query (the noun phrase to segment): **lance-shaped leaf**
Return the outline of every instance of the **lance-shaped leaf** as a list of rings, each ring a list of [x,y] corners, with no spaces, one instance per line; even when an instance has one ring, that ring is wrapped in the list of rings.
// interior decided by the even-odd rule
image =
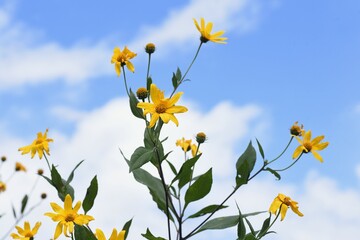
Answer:
[[[152,149],[151,150],[147,149],[144,147],[138,147],[132,155],[129,164],[129,172],[131,172],[139,168],[148,162],[152,159],[154,153]]]
[[[267,232],[269,229],[271,218],[271,214],[269,214],[269,217],[264,220],[262,227],[257,236],[259,239],[267,234]]]
[[[28,196],[29,195],[25,194],[21,202],[21,209],[20,213],[23,214],[27,205],[28,201]]]
[[[199,176],[195,182],[188,188],[185,194],[185,207],[191,202],[193,202],[203,198],[204,197],[210,192],[212,185],[212,169],[210,168],[207,172]]]
[[[202,155],[200,154],[196,156],[190,159],[189,159],[183,163],[178,173],[172,181],[171,185],[172,184],[176,181],[179,180],[178,185],[179,189],[180,189],[184,186],[191,181],[192,173],[192,169],[200,157]]]
[[[274,175],[277,179],[278,180],[282,179],[281,178],[281,175],[276,171],[272,169],[267,167],[268,168],[263,169],[266,171],[268,171]]]
[[[81,165],[84,160],[83,160],[79,162],[74,168],[70,174],[66,182],[68,185],[73,179],[75,170]]]
[[[95,176],[92,180],[89,187],[88,187],[85,198],[84,198],[82,206],[84,210],[85,214],[93,207],[94,201],[97,195],[98,191],[98,186],[97,177]]]
[[[215,230],[224,229],[236,226],[237,225],[239,220],[239,216],[237,215],[233,216],[230,216],[215,218],[207,222],[201,227],[192,235],[194,235],[200,232],[207,230]]]
[[[160,237],[156,237],[152,234],[148,228],[147,229],[147,230],[145,234],[141,234],[143,237],[149,240],[167,240],[164,238]]]
[[[259,151],[263,159],[265,159],[265,156],[262,146],[258,140],[257,138],[256,140],[258,145]]]
[[[166,214],[167,214],[164,186],[162,184],[161,180],[153,176],[150,173],[140,168],[135,170],[134,169],[133,173],[135,180],[143,184],[148,187],[149,190],[154,202],[157,204],[158,208]],[[169,217],[173,222],[173,218],[169,211]],[[170,207],[170,210],[175,211],[174,209]]]
[[[139,102],[135,95],[130,88],[130,92],[129,99],[130,107],[132,114],[136,117],[141,119],[145,119],[144,115],[143,114],[143,110],[137,107],[137,105]]]
[[[97,240],[97,239],[93,233],[87,228],[84,226],[82,226],[75,224],[74,231],[75,240]]]
[[[255,165],[256,159],[256,152],[254,148],[250,142],[247,148],[243,154],[241,155],[237,161],[236,166],[237,171],[236,182],[236,186],[237,188],[244,184],[247,184],[250,174],[253,169]]]
[[[132,223],[132,219],[131,219],[125,223],[122,229],[123,230],[125,230],[125,238],[123,239],[126,239],[129,233],[130,228]]]
[[[206,207],[205,207],[199,211],[194,214],[191,215],[187,218],[194,218],[203,216],[207,214],[213,213],[215,211],[222,209],[227,208],[227,206],[219,205],[210,205]]]

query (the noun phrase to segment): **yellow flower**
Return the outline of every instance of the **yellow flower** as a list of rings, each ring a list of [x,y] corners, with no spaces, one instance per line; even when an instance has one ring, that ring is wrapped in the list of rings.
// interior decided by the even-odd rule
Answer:
[[[6,184],[2,181],[0,181],[0,193],[6,191]]]
[[[299,127],[297,120],[292,126],[290,129],[290,134],[293,136],[302,136],[304,132],[303,125],[300,125]]]
[[[51,139],[47,138],[47,134],[48,130],[47,128],[43,135],[41,132],[38,132],[37,135],[37,139],[34,140],[30,145],[19,148],[18,151],[22,151],[22,153],[23,155],[28,153],[31,152],[31,158],[33,158],[35,156],[36,152],[38,153],[40,160],[43,156],[44,150],[48,156],[49,155],[50,155],[49,151],[49,147],[48,143],[51,142],[53,142],[53,139]]]
[[[41,222],[36,222],[35,226],[31,230],[29,222],[25,221],[24,226],[24,228],[22,228],[18,226],[14,227],[17,229],[18,233],[12,233],[11,236],[13,239],[28,240],[32,240],[35,235],[37,234],[38,230],[41,225]]]
[[[153,127],[160,117],[164,123],[168,123],[171,119],[178,127],[178,121],[174,114],[177,113],[185,113],[188,109],[183,106],[175,106],[175,104],[180,98],[183,93],[182,92],[176,93],[173,97],[169,98],[164,98],[164,92],[157,88],[156,84],[151,84],[150,89],[150,93],[151,99],[153,103],[141,102],[137,104],[137,107],[144,109],[144,115],[151,113],[151,119],[148,127],[150,128]]]
[[[16,162],[15,167],[15,171],[22,171],[26,172],[27,171],[25,166],[19,162]]]
[[[125,230],[123,230],[118,233],[116,229],[113,229],[112,233],[109,240],[124,240],[125,238],[125,232],[126,234]],[[95,234],[98,240],[107,240],[107,239],[101,229],[96,229],[96,233]]]
[[[74,223],[81,225],[88,224],[88,222],[95,219],[91,216],[82,214],[78,214],[78,210],[80,209],[81,205],[80,201],[77,202],[73,209],[72,204],[72,200],[71,195],[67,194],[64,201],[64,209],[57,204],[53,202],[50,203],[52,208],[55,213],[45,213],[45,216],[50,216],[53,221],[58,222],[54,235],[54,239],[56,239],[60,236],[62,232],[66,237],[70,237],[68,233],[73,233],[74,229]]]
[[[295,150],[293,154],[293,159],[298,158],[301,153],[307,153],[311,152],[314,156],[315,158],[321,162],[323,162],[323,160],[319,153],[316,151],[319,151],[325,149],[329,144],[329,142],[325,142],[321,143],[321,142],[324,138],[324,136],[318,136],[311,140],[311,131],[309,130],[304,133],[303,140],[298,137],[296,137],[298,141],[300,144]]]
[[[114,48],[114,52],[110,62],[115,64],[115,69],[118,76],[120,76],[121,71],[121,67],[125,66],[132,72],[136,71],[133,65],[129,60],[135,57],[137,54],[131,51],[125,46],[124,50],[122,51],[117,47]]]
[[[226,37],[221,37],[224,33],[224,31],[219,31],[213,34],[211,34],[213,24],[212,22],[208,22],[205,26],[205,22],[204,18],[201,18],[200,25],[199,24],[196,19],[193,19],[196,27],[201,34],[200,41],[204,43],[211,41],[217,43],[221,43],[225,44],[227,39]]]
[[[187,152],[191,150],[193,158],[196,154],[197,150],[197,145],[192,143],[192,140],[191,139],[187,140],[184,139],[186,138],[183,138],[176,141],[176,146],[180,146],[184,152]]]
[[[278,195],[273,201],[269,209],[269,212],[274,213],[272,214],[276,215],[279,209],[281,216],[281,222],[285,217],[286,213],[289,207],[291,208],[293,212],[297,214],[298,216],[302,217],[303,215],[298,209],[298,202],[294,201],[289,197],[284,195],[284,194],[279,193]]]

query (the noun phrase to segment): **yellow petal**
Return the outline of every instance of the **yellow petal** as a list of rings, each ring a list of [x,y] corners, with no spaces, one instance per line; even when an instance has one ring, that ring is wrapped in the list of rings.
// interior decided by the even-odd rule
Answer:
[[[173,106],[169,108],[166,111],[166,113],[183,113],[188,111],[188,109],[186,107],[182,106]]]
[[[294,159],[298,158],[301,153],[302,153],[304,149],[303,145],[299,145],[295,150],[292,157]]]
[[[96,233],[95,234],[98,240],[107,240],[102,230],[100,229],[96,229]]]
[[[72,199],[70,195],[68,194],[67,194],[64,201],[64,209],[67,213],[68,212],[72,210]]]
[[[311,150],[313,151],[311,151],[315,158],[321,162],[322,164],[323,160],[323,159],[320,154],[315,151]]]
[[[54,239],[56,239],[60,236],[62,232],[63,225],[60,221],[57,225],[56,230],[55,228]]]
[[[288,210],[288,206],[284,204],[282,204],[280,208],[282,209],[280,209],[281,215],[281,221],[285,218],[287,210]]]
[[[133,65],[129,60],[128,62],[127,60],[126,65],[129,71],[134,72],[135,70],[134,66]]]
[[[200,27],[196,19],[194,17],[193,19],[194,23],[199,32],[201,31]]]
[[[325,143],[321,143],[316,145],[311,148],[314,150],[322,150],[326,148],[329,144],[329,142],[323,142]]]
[[[124,230],[122,230],[119,234],[118,239],[116,240],[124,240],[125,239],[125,235],[126,231]]]

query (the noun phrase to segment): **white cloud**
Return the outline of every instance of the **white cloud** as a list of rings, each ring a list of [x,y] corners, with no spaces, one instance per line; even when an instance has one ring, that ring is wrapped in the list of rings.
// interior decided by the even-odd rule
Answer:
[[[24,23],[18,22],[12,18],[13,6],[8,5],[0,7],[0,43],[1,47],[0,58],[0,90],[27,84],[37,84],[50,81],[63,80],[69,83],[74,83],[109,74],[114,74],[113,69],[109,62],[113,46],[107,41],[101,41],[86,45],[82,44],[80,40],[68,48],[55,41],[39,43],[37,37],[40,33]],[[146,22],[141,32],[128,45],[132,46],[135,51],[142,51],[144,45],[148,42],[154,42],[164,50],[169,46],[186,43],[198,35],[192,23],[192,18],[204,17],[216,23],[215,28],[239,31],[246,31],[254,27],[260,16],[261,1],[237,0],[225,0],[220,3],[215,0],[192,0],[183,8],[174,10],[157,26],[149,26]]]
[[[77,200],[81,200],[92,177],[97,174],[100,186],[99,194],[94,207],[90,212],[97,219],[90,225],[94,227],[102,227],[108,234],[113,227],[121,228],[124,222],[134,217],[130,239],[138,239],[140,234],[148,226],[157,234],[165,236],[164,219],[153,203],[145,187],[135,182],[119,152],[118,147],[122,149],[126,156],[130,156],[133,150],[142,143],[143,122],[131,116],[126,99],[115,99],[104,106],[91,112],[76,120],[77,126],[73,136],[65,136],[51,128],[49,134],[55,141],[52,145],[51,160],[57,165],[62,173],[68,173],[81,159],[87,159],[76,172],[74,183]],[[263,175],[241,189],[228,203],[232,208],[224,211],[224,215],[236,212],[234,201],[238,203],[244,213],[268,209],[270,203],[279,192],[286,194],[299,202],[299,207],[305,216],[301,218],[289,211],[284,221],[275,224],[275,230],[279,233],[269,238],[278,240],[327,239],[352,239],[356,234],[360,222],[359,211],[360,193],[358,189],[346,188],[339,185],[335,179],[328,178],[316,173],[303,173],[304,182],[286,183],[286,178],[279,182],[275,180],[272,175]],[[238,156],[245,148],[250,134],[267,120],[262,109],[251,105],[239,107],[227,102],[220,103],[208,112],[202,112],[192,103],[186,102],[190,112],[178,116],[180,123],[178,129],[172,124],[164,126],[164,137],[168,135],[169,139],[166,143],[166,148],[175,150],[169,157],[175,162],[181,163],[183,159],[181,151],[175,148],[175,140],[183,136],[187,138],[193,137],[196,132],[203,131],[208,134],[209,139],[202,149],[203,155],[196,169],[199,173],[213,166],[214,171],[214,193],[205,199],[205,203],[218,203],[224,195],[230,192],[234,183],[234,171],[233,167]],[[0,151],[7,154],[10,161],[16,159],[35,169],[40,165],[45,168],[45,161],[34,159],[29,161],[28,156],[20,157],[16,149],[32,140],[17,139],[7,134],[4,128],[0,140]],[[39,238],[44,239],[53,233],[56,224],[41,214],[51,210],[49,204],[45,203],[27,218],[34,222],[40,220],[44,223],[40,230]],[[7,199],[2,197],[19,192],[14,186],[28,186],[29,180],[15,177],[8,187],[7,195],[0,195],[1,206],[11,209]],[[235,229],[223,232],[209,232],[212,239],[234,238]],[[50,188],[43,179],[39,191]],[[54,191],[50,191],[49,201],[57,201]],[[260,227],[261,219],[253,218],[255,225]],[[196,239],[204,239],[207,234],[200,234]],[[2,221],[12,222],[3,217]],[[240,147],[238,142],[244,142]],[[35,199],[38,194],[32,194]],[[202,202],[195,206],[201,206]]]

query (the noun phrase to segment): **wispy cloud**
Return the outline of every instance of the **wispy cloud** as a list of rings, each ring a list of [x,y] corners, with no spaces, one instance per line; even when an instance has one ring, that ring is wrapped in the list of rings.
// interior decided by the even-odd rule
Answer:
[[[13,5],[0,6],[0,43],[1,47],[0,58],[0,89],[6,89],[27,84],[37,84],[50,81],[63,80],[69,83],[79,82],[113,73],[113,69],[109,62],[113,47],[106,41],[101,40],[93,44],[83,45],[80,40],[69,47],[62,46],[59,42],[55,41],[38,43],[35,36],[39,31],[29,26],[12,18]],[[216,28],[232,31],[245,31],[254,27],[260,16],[261,1],[237,0],[225,0],[220,2],[215,0],[191,0],[189,4],[180,9],[174,9],[159,25],[155,26],[144,22],[142,28],[136,38],[127,44],[137,51],[142,51],[144,45],[148,42],[154,42],[163,48],[186,43],[191,39],[198,38],[197,33],[192,22],[192,18],[204,17],[216,23]],[[43,33],[46,34],[46,29],[42,29]]]

